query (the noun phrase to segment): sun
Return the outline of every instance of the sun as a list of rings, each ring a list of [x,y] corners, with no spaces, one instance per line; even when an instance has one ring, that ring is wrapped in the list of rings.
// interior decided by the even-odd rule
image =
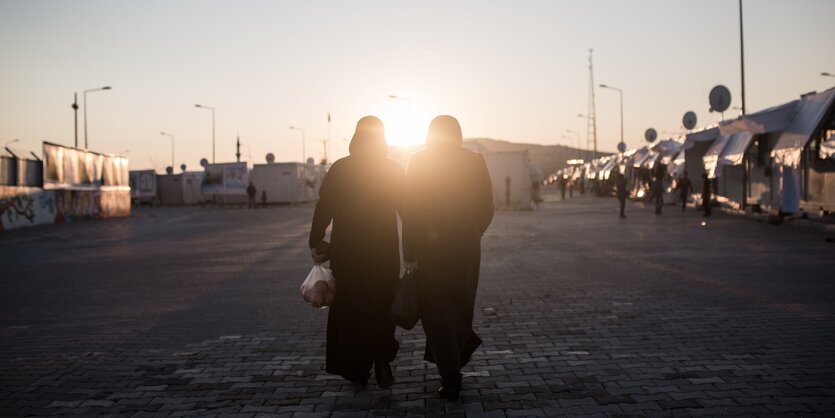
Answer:
[[[421,121],[423,120],[410,110],[394,109],[383,115],[382,119],[385,126],[385,132],[387,144],[394,147],[408,147],[423,144],[425,137],[428,124]]]

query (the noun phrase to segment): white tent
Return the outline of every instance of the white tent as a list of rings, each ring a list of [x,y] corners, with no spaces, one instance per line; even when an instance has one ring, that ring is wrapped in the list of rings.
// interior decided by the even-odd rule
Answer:
[[[822,93],[805,95],[800,98],[795,116],[784,130],[771,154],[777,163],[784,166],[796,167],[799,165],[801,152],[829,110],[835,98],[835,87]]]
[[[719,135],[715,140],[702,158],[705,171],[708,175],[708,178],[717,178],[716,170],[720,156],[731,138],[731,135]]]
[[[821,158],[826,158],[835,159],[835,135],[832,135],[821,145],[820,154]]]

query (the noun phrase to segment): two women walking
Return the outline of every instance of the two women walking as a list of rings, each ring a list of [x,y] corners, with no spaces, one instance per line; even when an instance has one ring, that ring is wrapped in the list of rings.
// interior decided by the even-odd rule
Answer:
[[[414,271],[418,284],[418,298],[426,341],[424,360],[436,363],[442,382],[441,397],[457,399],[461,386],[461,371],[481,342],[472,325],[480,262],[480,239],[493,217],[493,192],[484,158],[462,147],[462,134],[458,121],[450,116],[438,116],[431,123],[425,149],[412,155],[406,174],[398,163],[387,158],[383,124],[379,119],[369,116],[359,121],[350,146],[350,155],[335,162],[323,181],[313,218],[309,242],[314,263],[329,257],[336,282],[336,295],[328,316],[326,352],[326,371],[365,386],[373,366],[378,385],[386,389],[394,383],[390,365],[400,348],[394,337],[395,328],[390,312],[400,268],[397,216],[402,220],[404,261],[406,269]],[[321,251],[327,228],[332,223],[331,242],[325,255]]]

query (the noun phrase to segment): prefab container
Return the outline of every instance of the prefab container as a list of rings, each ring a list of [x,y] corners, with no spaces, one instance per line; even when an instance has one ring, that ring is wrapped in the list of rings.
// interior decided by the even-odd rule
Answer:
[[[261,201],[262,193],[266,192],[266,203],[302,203],[315,200],[318,196],[318,188],[321,184],[320,166],[293,162],[282,162],[284,163],[258,164],[253,166],[252,181],[257,193],[256,198]]]
[[[497,209],[525,210],[532,209],[532,196],[531,165],[528,151],[511,151],[507,152],[491,152],[483,154],[489,171],[493,188],[494,204]]]

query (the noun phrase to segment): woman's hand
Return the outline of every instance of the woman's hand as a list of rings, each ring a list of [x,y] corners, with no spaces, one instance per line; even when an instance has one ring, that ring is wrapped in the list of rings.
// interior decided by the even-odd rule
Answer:
[[[316,264],[321,264],[326,261],[326,256],[323,254],[319,254],[315,247],[310,249],[312,259],[315,265]]]
[[[412,272],[417,270],[418,268],[418,262],[414,261],[404,261],[404,266],[407,272]]]

